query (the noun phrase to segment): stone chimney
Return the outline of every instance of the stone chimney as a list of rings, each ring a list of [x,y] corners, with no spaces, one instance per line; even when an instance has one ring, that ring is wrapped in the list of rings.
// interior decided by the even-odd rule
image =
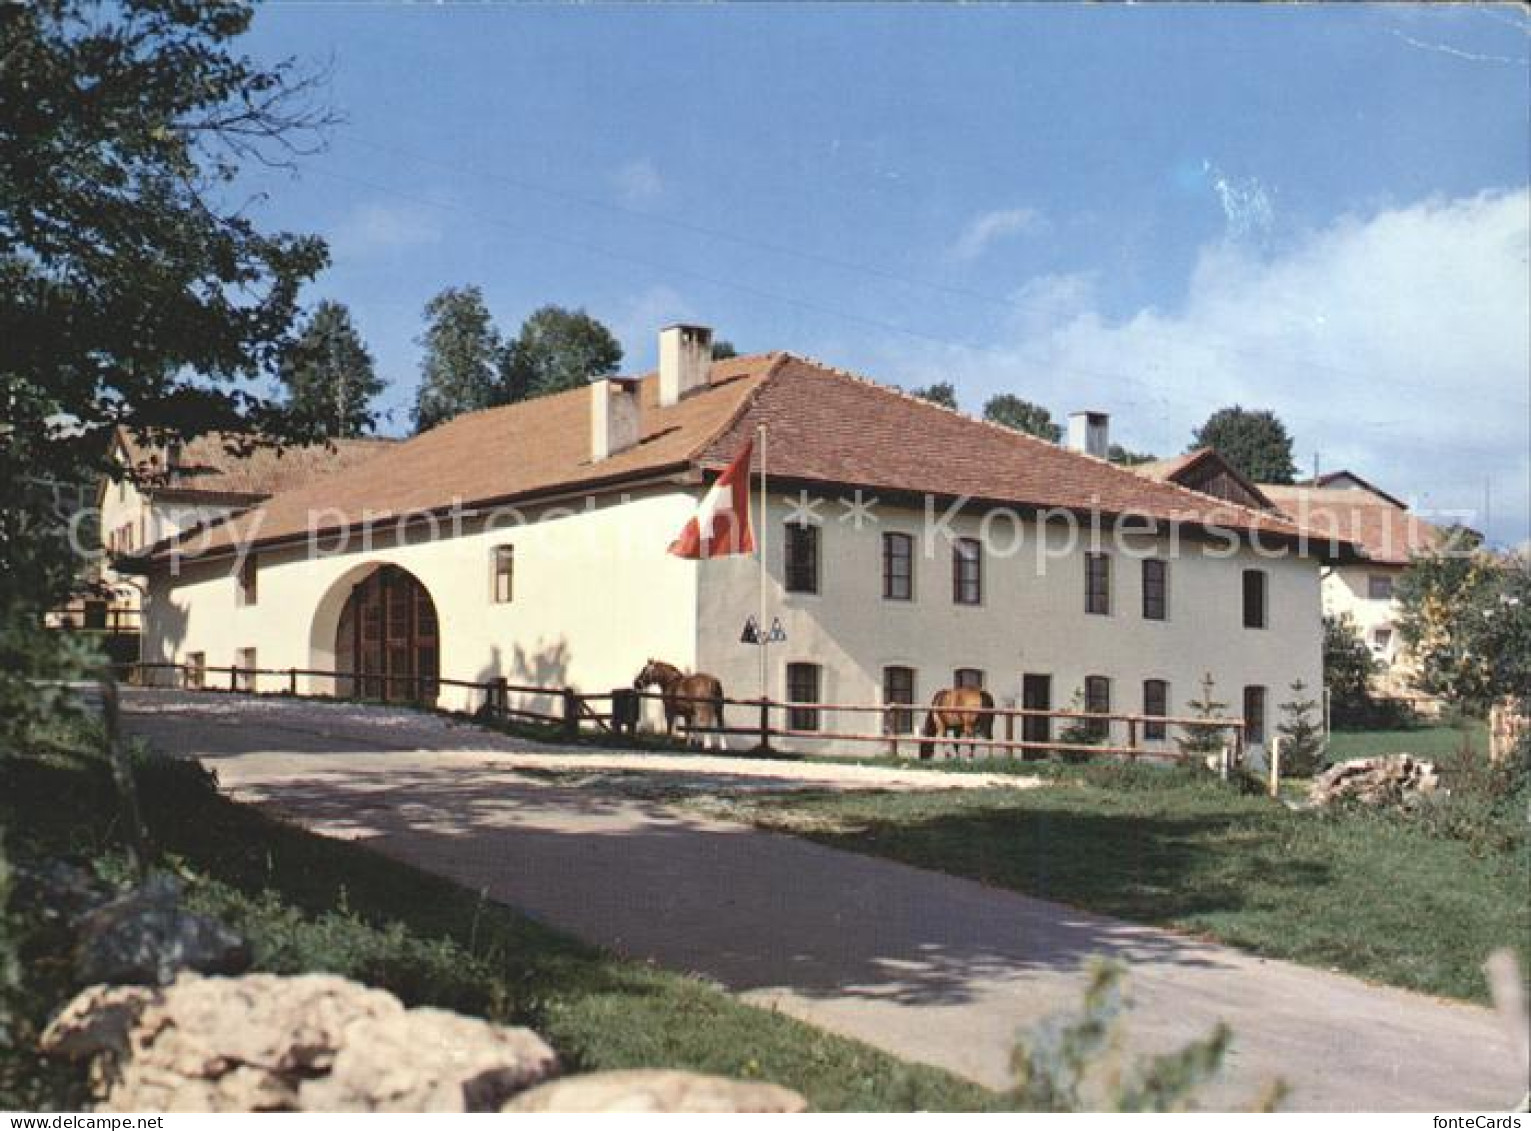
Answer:
[[[1069,413],[1066,446],[1071,450],[1102,459],[1108,458],[1109,448],[1109,413],[1086,410]]]
[[[590,381],[591,403],[591,461],[598,462],[635,446],[641,437],[640,383],[636,378],[616,377],[599,377]]]
[[[672,406],[695,390],[706,386],[712,362],[712,329],[702,326],[678,324],[661,329],[659,339],[659,406],[664,407]]]

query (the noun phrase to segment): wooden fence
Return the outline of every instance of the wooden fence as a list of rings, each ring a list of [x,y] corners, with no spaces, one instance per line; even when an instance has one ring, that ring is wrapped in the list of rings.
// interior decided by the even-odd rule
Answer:
[[[742,710],[751,724],[695,729],[694,733],[753,738],[755,747],[769,751],[779,739],[796,745],[835,742],[881,746],[888,755],[938,755],[958,747],[970,753],[1104,755],[1133,759],[1178,760],[1188,758],[1168,738],[1172,726],[1187,731],[1208,729],[1226,732],[1225,761],[1241,762],[1245,743],[1243,720],[1028,708],[974,708],[966,712],[986,717],[1001,737],[925,738],[916,731],[928,708],[912,703],[867,704],[724,698],[725,718]],[[661,693],[623,688],[590,694],[571,688],[516,684],[500,678],[474,682],[434,676],[398,676],[307,668],[201,667],[165,662],[137,662],[118,666],[133,682],[158,683],[144,678],[158,672],[171,674],[169,686],[190,690],[278,694],[300,697],[299,679],[332,679],[337,693],[307,697],[434,705],[443,687],[475,692],[478,712],[499,720],[528,722],[557,727],[567,739],[577,739],[582,733],[633,734],[642,718],[642,702],[662,702]],[[1098,740],[1082,742],[1047,737],[1026,737],[1025,720],[1056,720],[1100,729]],[[870,727],[842,730],[820,726],[825,717],[872,718]],[[539,710],[512,701],[512,696],[544,700],[558,705],[555,710]],[[1126,743],[1112,741],[1116,723],[1125,724]],[[811,718],[813,727],[791,725]],[[1162,738],[1147,737],[1157,727]]]

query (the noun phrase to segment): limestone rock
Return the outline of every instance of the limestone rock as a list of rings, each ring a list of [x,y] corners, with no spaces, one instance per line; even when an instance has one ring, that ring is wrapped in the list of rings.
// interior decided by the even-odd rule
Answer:
[[[130,1033],[137,1025],[144,1011],[161,998],[157,991],[141,987],[97,985],[85,990],[68,1003],[52,1020],[41,1035],[39,1045],[45,1053],[73,1060],[82,1060],[104,1055],[120,1057],[128,1051]]]
[[[541,1085],[513,1098],[502,1110],[506,1112],[591,1113],[795,1113],[807,1110],[807,1103],[800,1094],[775,1084],[736,1081],[724,1077],[669,1070],[622,1070],[575,1076]]]
[[[1310,785],[1308,803],[1317,806],[1338,802],[1352,801],[1367,805],[1407,806],[1439,789],[1439,777],[1434,764],[1405,753],[1351,760],[1330,766],[1315,777]]]
[[[248,968],[252,956],[243,938],[215,920],[180,907],[180,885],[172,876],[155,875],[137,889],[85,915],[79,922],[80,938],[76,953],[76,973],[82,984],[117,983],[168,985],[180,970],[232,974]]]
[[[305,1110],[403,1112],[494,1112],[512,1095],[553,1075],[559,1067],[555,1053],[538,1035],[525,1028],[508,1029],[440,1009],[419,1008],[352,1026],[328,1076],[304,1083],[300,1097]]]

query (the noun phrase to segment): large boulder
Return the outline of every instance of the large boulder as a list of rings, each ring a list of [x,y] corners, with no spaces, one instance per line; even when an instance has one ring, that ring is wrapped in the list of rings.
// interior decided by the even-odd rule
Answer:
[[[1440,787],[1439,775],[1433,763],[1418,759],[1408,753],[1350,760],[1330,766],[1313,779],[1309,788],[1308,805],[1319,806],[1340,802],[1352,802],[1373,806],[1410,806],[1423,796],[1435,793]]]
[[[555,1053],[537,1034],[525,1028],[506,1028],[439,1009],[421,1008],[352,1025],[328,1075],[302,1085],[301,1107],[314,1111],[415,1112],[495,1112],[512,1095],[555,1074],[558,1066]]]
[[[795,1113],[807,1110],[806,1100],[798,1093],[774,1084],[736,1081],[723,1077],[671,1070],[627,1070],[594,1073],[557,1080],[526,1091],[503,1106],[506,1113]]]
[[[494,1110],[517,1090],[546,1079],[558,1069],[555,1055],[535,1034],[431,1009],[408,1010],[391,994],[332,975],[205,977],[184,973],[167,987],[91,987],[68,1004],[43,1033],[42,1048],[52,1054],[92,1061],[92,1077],[103,1109],[144,1111],[417,1110],[451,1111]]]
[[[78,922],[79,939],[76,951],[76,974],[81,983],[168,985],[183,969],[208,974],[235,974],[249,968],[252,953],[244,939],[219,921],[181,907],[181,884],[173,877],[158,873],[136,889],[85,914]]]

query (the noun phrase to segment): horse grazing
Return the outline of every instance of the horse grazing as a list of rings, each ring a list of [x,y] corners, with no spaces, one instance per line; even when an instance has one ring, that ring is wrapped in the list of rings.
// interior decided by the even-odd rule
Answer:
[[[953,753],[960,757],[962,741],[967,739],[970,758],[976,754],[975,738],[992,739],[994,715],[980,712],[994,707],[993,695],[981,688],[969,687],[953,687],[940,690],[933,697],[922,731],[923,739],[920,744],[920,759],[929,759],[936,753],[937,736],[953,738]]]
[[[711,749],[714,728],[721,730],[724,724],[724,694],[721,682],[714,676],[704,673],[685,674],[673,665],[650,658],[633,683],[635,690],[642,691],[657,686],[661,695],[665,715],[667,735],[673,736],[676,720],[684,718],[687,728],[687,742],[694,743],[700,738],[703,749]],[[726,751],[728,747],[726,734],[717,733],[720,748]]]

